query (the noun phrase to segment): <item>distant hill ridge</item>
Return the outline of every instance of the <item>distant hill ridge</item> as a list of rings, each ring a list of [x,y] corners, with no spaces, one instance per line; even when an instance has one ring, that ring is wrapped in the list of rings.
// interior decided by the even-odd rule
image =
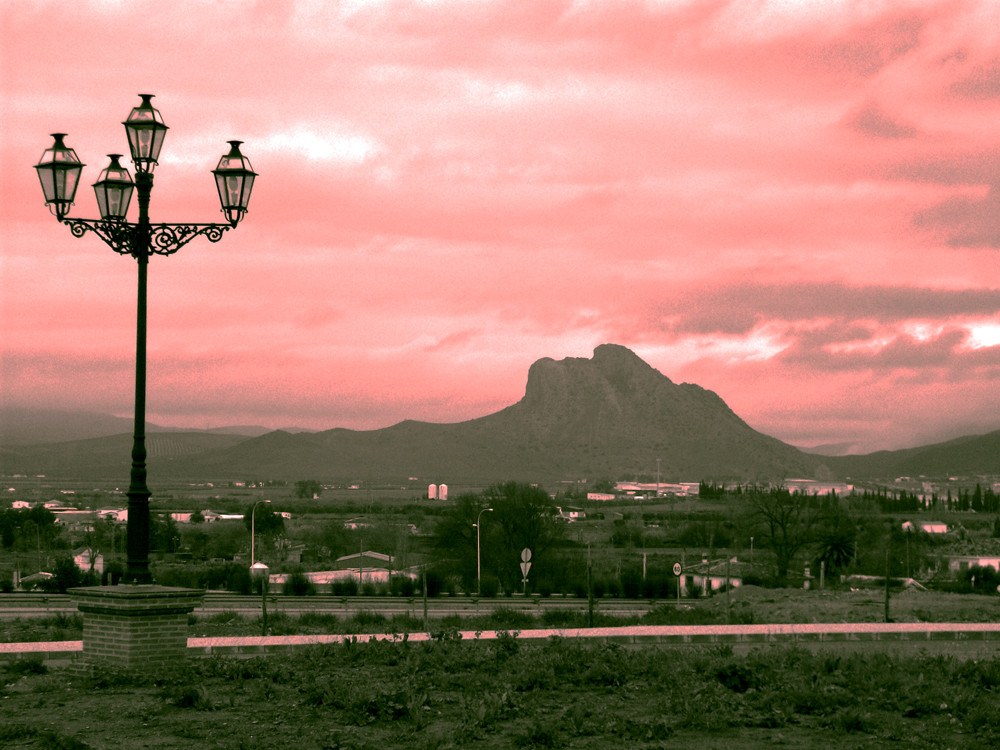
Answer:
[[[247,478],[341,480],[393,480],[411,475],[452,482],[489,482],[512,478],[533,481],[611,478],[657,473],[657,460],[662,481],[732,480],[761,483],[790,477],[886,475],[920,461],[941,469],[950,461],[971,471],[1000,471],[997,456],[989,447],[1000,441],[1000,432],[956,441],[959,446],[941,448],[940,459],[934,447],[860,456],[829,457],[809,454],[752,429],[714,393],[693,384],[676,384],[622,345],[606,344],[596,347],[592,358],[540,359],[530,367],[523,399],[493,414],[459,423],[441,424],[408,420],[384,429],[361,431],[341,429],[295,434],[278,430],[257,436],[199,433],[169,433],[169,443],[149,452],[151,475],[196,479]],[[123,437],[55,445],[6,447],[0,455],[0,465],[5,472],[87,475],[127,470],[127,455],[119,455]]]

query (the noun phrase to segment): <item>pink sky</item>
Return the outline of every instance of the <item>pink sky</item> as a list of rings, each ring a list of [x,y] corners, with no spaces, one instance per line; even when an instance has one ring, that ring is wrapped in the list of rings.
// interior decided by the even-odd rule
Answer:
[[[210,171],[235,137],[259,174],[246,220],[216,245],[200,239],[150,264],[148,418],[161,424],[199,427],[241,423],[377,429],[407,418],[451,423],[495,412],[522,397],[528,368],[537,358],[589,357],[600,343],[624,344],[675,382],[692,382],[715,391],[754,428],[799,446],[848,441],[861,450],[903,447],[1000,426],[1000,2],[556,1],[75,2],[0,3],[0,346],[3,403],[132,414],[136,262],[115,254],[92,234],[77,240],[46,211],[33,167],[58,131],[86,164],[72,217],[97,217],[92,185],[111,152],[128,152],[121,122],[147,91],[169,125],[151,202],[152,221],[222,221]]]

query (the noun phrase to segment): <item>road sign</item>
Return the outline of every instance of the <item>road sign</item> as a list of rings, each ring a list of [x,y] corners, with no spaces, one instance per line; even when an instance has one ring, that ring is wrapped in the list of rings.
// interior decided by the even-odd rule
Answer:
[[[680,576],[682,571],[682,568],[680,563],[675,563],[673,566],[673,572],[675,576]]]
[[[522,562],[520,565],[523,577],[526,578],[531,567],[531,562]]]
[[[530,548],[524,548],[521,553],[521,559],[523,563],[529,563],[531,559],[532,555]]]

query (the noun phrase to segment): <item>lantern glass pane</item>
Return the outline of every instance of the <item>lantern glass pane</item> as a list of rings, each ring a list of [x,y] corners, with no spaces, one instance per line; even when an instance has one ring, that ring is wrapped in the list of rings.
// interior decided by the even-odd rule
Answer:
[[[55,187],[55,183],[53,175],[53,170],[50,168],[39,168],[37,170],[45,199],[47,203],[56,200]]]
[[[241,203],[241,207],[244,211],[247,210],[254,180],[256,175],[252,173],[246,175],[244,180],[243,191]]]
[[[240,175],[231,175],[226,178],[227,197],[226,202],[227,206],[235,207],[241,205],[242,186],[243,182]]]
[[[63,179],[62,190],[62,194],[71,199],[75,194],[81,172],[81,170],[72,168],[65,170],[60,170]]]

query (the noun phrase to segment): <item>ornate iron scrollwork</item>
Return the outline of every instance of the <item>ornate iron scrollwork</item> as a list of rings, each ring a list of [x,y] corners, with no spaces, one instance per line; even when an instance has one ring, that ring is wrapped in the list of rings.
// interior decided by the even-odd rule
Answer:
[[[199,235],[204,236],[211,242],[215,243],[221,240],[223,232],[232,228],[229,224],[153,224],[150,228],[150,252],[165,255],[173,253]]]
[[[133,255],[134,225],[124,222],[100,220],[74,219],[65,218],[63,223],[68,225],[74,237],[83,237],[86,232],[92,231],[117,253]]]
[[[149,225],[148,242],[145,250],[150,254],[170,255],[174,253],[197,236],[204,236],[212,243],[220,241],[224,232],[232,228],[231,224],[175,224],[162,223]],[[78,219],[65,218],[62,223],[68,225],[74,237],[82,237],[88,231],[93,232],[117,253],[137,257],[142,253],[142,233],[138,224],[119,221]]]

